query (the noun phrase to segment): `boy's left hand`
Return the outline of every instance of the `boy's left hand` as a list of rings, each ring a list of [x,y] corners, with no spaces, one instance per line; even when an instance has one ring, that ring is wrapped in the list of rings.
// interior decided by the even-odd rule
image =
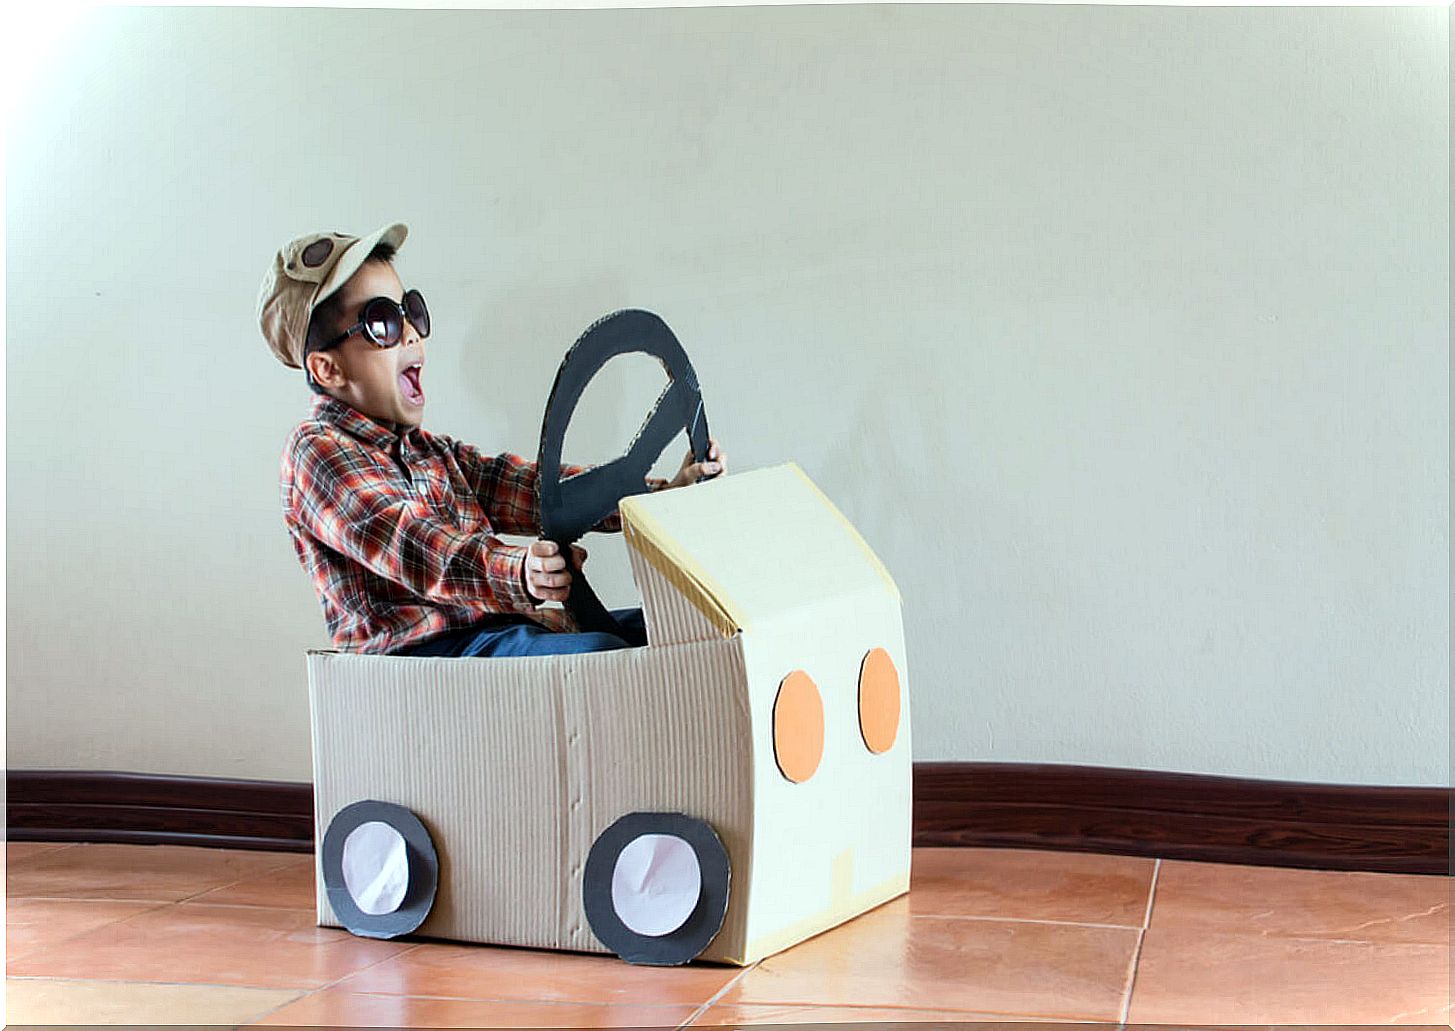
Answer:
[[[690,449],[676,475],[671,481],[651,478],[648,481],[653,490],[670,489],[690,485],[707,478],[726,473],[726,457],[715,440],[709,439],[708,460],[703,462],[696,462]]]

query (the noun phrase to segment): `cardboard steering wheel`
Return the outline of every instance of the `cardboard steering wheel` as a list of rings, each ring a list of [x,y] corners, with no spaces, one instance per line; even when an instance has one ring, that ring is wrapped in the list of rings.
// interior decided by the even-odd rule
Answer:
[[[695,461],[707,461],[709,436],[703,402],[695,371],[675,335],[655,313],[629,308],[604,317],[591,326],[568,351],[558,371],[545,411],[538,462],[538,498],[543,538],[555,541],[572,577],[567,605],[582,630],[621,634],[619,626],[576,567],[570,545],[615,511],[622,498],[648,492],[646,479],[656,461],[679,433],[686,431]],[[660,361],[670,380],[623,456],[570,477],[561,478],[561,453],[565,434],[585,387],[611,358],[630,353],[645,353]]]

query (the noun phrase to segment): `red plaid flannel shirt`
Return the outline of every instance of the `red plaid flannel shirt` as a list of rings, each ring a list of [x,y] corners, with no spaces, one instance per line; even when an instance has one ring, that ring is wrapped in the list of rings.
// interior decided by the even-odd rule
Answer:
[[[574,622],[565,610],[541,608],[526,592],[522,576],[526,546],[503,543],[495,534],[538,535],[537,465],[513,454],[488,456],[466,443],[415,427],[399,435],[335,398],[317,396],[311,416],[292,432],[283,451],[280,482],[285,521],[301,563],[313,580],[334,645],[342,650],[383,654],[500,613],[521,614],[553,630],[575,630]],[[613,515],[595,529],[620,530],[619,516]],[[586,467],[563,465],[563,475],[573,475]]]

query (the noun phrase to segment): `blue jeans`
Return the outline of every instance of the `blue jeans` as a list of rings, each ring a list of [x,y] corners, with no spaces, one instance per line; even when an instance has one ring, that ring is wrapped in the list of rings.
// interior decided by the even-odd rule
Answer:
[[[621,626],[624,636],[602,633],[569,633],[550,631],[531,621],[503,621],[497,617],[473,626],[447,632],[414,645],[407,646],[391,653],[395,655],[464,657],[516,657],[594,652],[646,646],[646,634],[642,609],[613,610],[613,616]]]

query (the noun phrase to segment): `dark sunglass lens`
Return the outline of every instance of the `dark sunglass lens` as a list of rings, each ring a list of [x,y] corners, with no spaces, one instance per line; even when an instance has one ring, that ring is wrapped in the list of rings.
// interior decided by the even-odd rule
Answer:
[[[423,297],[417,290],[410,290],[404,294],[403,305],[407,316],[422,338],[429,336],[430,330],[429,313]]]
[[[398,343],[402,335],[402,326],[397,307],[386,298],[377,298],[366,305],[362,314],[362,319],[368,333],[375,344],[382,346],[391,346]]]

